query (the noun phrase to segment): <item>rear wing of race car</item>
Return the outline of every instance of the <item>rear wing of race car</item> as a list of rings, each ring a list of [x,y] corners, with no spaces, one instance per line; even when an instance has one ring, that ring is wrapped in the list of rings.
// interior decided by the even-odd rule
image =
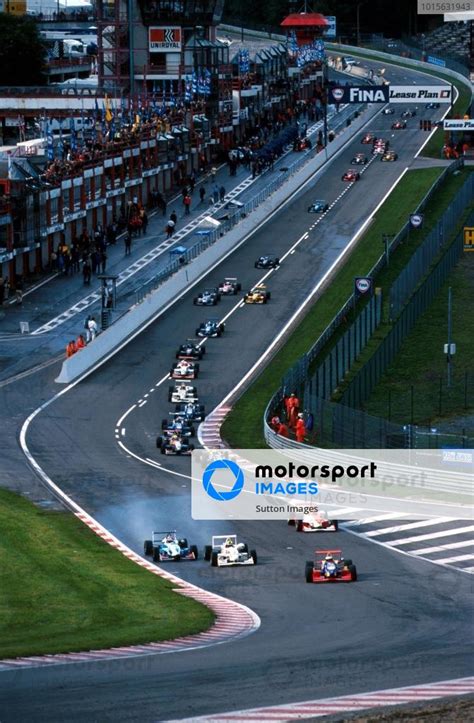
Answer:
[[[172,535],[176,538],[176,530],[168,530],[164,531],[153,531],[152,534],[152,540],[154,544],[156,540],[158,537],[160,541],[164,536],[168,535]]]
[[[237,281],[237,277],[225,277],[224,280],[226,282],[233,283]]]
[[[212,536],[212,547],[218,547],[226,542],[226,540],[230,539],[232,540],[234,545],[237,545],[237,537],[236,535],[228,534],[229,535],[224,535]]]
[[[315,556],[322,555],[324,556],[328,554],[335,555],[339,555],[343,552],[342,551],[341,549],[332,549],[328,550],[315,550]]]

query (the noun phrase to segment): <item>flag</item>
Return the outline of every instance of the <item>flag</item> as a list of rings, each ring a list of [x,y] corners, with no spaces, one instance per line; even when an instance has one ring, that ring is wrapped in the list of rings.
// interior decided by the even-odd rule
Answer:
[[[57,146],[58,154],[60,159],[62,159],[64,154],[64,146],[62,134],[62,122],[60,119],[59,128],[59,138]]]
[[[106,93],[105,98],[105,121],[109,123],[113,120],[113,115],[110,100]]]
[[[54,146],[53,135],[51,125],[48,121],[47,128],[47,157],[49,161],[53,161],[54,159]]]
[[[70,131],[71,137],[70,141],[71,149],[74,153],[77,149],[77,143],[75,127],[73,118],[70,118]]]
[[[189,76],[186,76],[185,81],[185,87],[184,98],[185,102],[191,102],[192,98],[192,87],[191,80]]]

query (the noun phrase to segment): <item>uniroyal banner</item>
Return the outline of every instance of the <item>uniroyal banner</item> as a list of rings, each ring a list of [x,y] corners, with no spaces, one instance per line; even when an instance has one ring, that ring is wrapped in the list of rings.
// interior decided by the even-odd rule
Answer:
[[[408,86],[401,86],[389,85],[390,90],[389,99],[391,103],[429,102],[451,103],[451,87],[446,85],[438,86],[433,85],[421,86],[416,85]]]
[[[149,27],[149,52],[180,52],[182,44],[182,31],[181,27]]]

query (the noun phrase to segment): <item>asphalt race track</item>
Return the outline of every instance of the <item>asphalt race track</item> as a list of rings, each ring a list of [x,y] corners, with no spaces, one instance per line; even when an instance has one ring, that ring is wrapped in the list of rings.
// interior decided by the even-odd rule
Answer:
[[[282,522],[226,524],[190,520],[189,459],[160,456],[155,444],[161,421],[171,408],[167,401],[168,381],[158,384],[169,370],[177,348],[207,316],[223,318],[236,306],[236,297],[226,297],[212,310],[193,306],[194,289],[161,318],[98,371],[57,400],[35,419],[28,434],[28,447],[40,465],[62,489],[137,552],[153,529],[175,528],[202,549],[212,534],[234,532],[258,551],[259,565],[251,568],[216,569],[203,561],[168,565],[169,569],[187,580],[250,606],[262,619],[260,631],[238,642],[180,654],[4,672],[0,674],[0,717],[1,721],[157,721],[433,681],[472,675],[472,651],[466,631],[471,629],[470,576],[401,555],[341,531],[330,538],[339,547],[358,564],[359,581],[354,585],[315,586],[304,583],[304,564],[316,546],[314,536],[298,535]],[[377,115],[366,128],[389,139],[400,160],[382,164],[378,158],[367,166],[359,182],[349,185],[340,180],[355,153],[371,148],[360,144],[361,131],[315,184],[309,184],[295,201],[275,214],[267,224],[211,274],[202,287],[215,285],[226,276],[237,276],[245,291],[266,275],[253,267],[258,255],[271,252],[281,258],[301,238],[301,242],[265,280],[273,297],[267,306],[239,306],[227,319],[223,337],[206,341],[207,350],[196,387],[209,412],[257,360],[290,316],[341,252],[416,153],[427,134],[419,131],[419,118],[434,117],[421,105],[405,131],[389,130],[396,116]],[[59,390],[53,383],[57,366],[10,387],[1,414],[10,416],[16,431],[26,415]],[[31,475],[12,433],[4,444],[9,471],[27,481]],[[313,229],[318,216],[306,213],[308,205],[320,197],[335,205]],[[388,76],[396,85],[414,82],[417,72],[396,68]],[[424,75],[419,83],[437,83]],[[163,463],[177,475],[158,469]],[[137,403],[119,426],[117,421]]]

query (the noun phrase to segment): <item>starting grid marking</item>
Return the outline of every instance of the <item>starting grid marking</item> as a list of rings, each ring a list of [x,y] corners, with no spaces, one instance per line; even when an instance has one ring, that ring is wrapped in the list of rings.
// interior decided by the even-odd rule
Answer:
[[[162,255],[175,244],[194,231],[200,222],[209,215],[217,212],[227,203],[235,199],[257,180],[260,176],[248,176],[224,196],[224,200],[210,206],[198,216],[181,229],[176,231],[171,238],[164,241],[124,270],[119,274],[116,282],[117,288]],[[43,334],[52,331],[79,313],[101,300],[101,295],[99,290],[91,293],[62,313],[31,332],[30,336]],[[322,127],[322,122],[318,121],[307,130],[307,135],[312,135]]]
[[[283,722],[295,720],[304,720],[338,714],[430,701],[448,697],[468,695],[474,693],[474,676],[446,681],[378,691],[373,692],[307,701],[299,703],[259,708],[181,719],[181,723],[199,723],[209,722],[224,723],[228,721],[238,722],[251,721],[266,721]],[[169,723],[177,723],[177,721],[169,721]]]
[[[195,635],[184,636],[173,640],[105,649],[38,656],[28,656],[12,659],[0,659],[0,672],[22,667],[34,667],[101,660],[180,652],[206,647],[242,638],[256,631],[260,626],[260,618],[251,610],[245,606],[205,590],[185,581],[150,562],[139,555],[125,545],[86,513],[74,513],[78,518],[107,543],[119,551],[126,557],[149,572],[173,583],[177,586],[174,592],[193,599],[209,607],[216,615],[215,623],[209,630]]]

